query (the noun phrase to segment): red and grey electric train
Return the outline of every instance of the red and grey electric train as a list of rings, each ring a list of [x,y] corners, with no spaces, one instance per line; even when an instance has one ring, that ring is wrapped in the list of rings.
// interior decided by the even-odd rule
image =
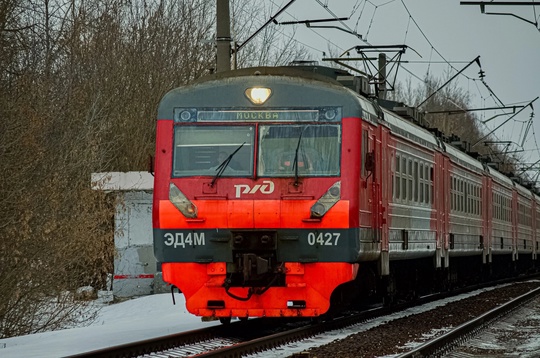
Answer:
[[[477,278],[487,274],[535,266],[540,240],[540,198],[529,190],[450,145],[432,133],[362,95],[366,82],[343,71],[320,66],[263,68],[237,70],[211,75],[190,85],[172,90],[162,99],[158,111],[153,211],[154,249],[165,281],[183,291],[189,313],[226,320],[232,317],[310,317],[322,315],[353,292],[365,295],[382,292],[388,298],[401,291],[413,292],[428,281],[445,285],[457,280]]]

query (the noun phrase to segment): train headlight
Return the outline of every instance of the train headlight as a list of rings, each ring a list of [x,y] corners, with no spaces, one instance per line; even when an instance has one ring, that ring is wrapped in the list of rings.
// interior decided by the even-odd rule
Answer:
[[[312,206],[311,211],[311,216],[319,218],[323,216],[326,212],[327,211],[324,205],[318,202]]]
[[[270,88],[257,87],[254,87],[246,89],[245,94],[248,99],[254,104],[259,105],[264,104],[270,96],[272,92]]]
[[[179,190],[177,186],[171,183],[169,193],[169,199],[176,208],[187,218],[197,218],[197,207]]]
[[[341,187],[341,183],[342,182],[338,181],[331,186],[327,191],[311,208],[311,218],[321,218],[338,202],[340,198]]]

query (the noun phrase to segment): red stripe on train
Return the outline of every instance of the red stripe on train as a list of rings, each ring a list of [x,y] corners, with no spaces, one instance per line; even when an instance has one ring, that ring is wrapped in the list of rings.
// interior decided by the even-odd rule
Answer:
[[[141,274],[139,275],[116,275],[115,274],[114,279],[145,279],[154,278],[154,274]]]

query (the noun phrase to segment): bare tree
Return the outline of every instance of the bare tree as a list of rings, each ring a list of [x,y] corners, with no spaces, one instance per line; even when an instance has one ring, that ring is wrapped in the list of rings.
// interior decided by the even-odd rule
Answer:
[[[391,93],[393,99],[412,106],[417,105],[433,94],[426,103],[422,105],[422,111],[427,112],[426,118],[430,127],[439,129],[444,134],[447,141],[458,141],[473,144],[479,141],[485,134],[480,121],[473,112],[466,112],[471,106],[471,98],[469,93],[455,82],[451,83],[437,91],[450,76],[446,75],[442,78],[427,77],[422,86],[414,87],[410,80],[396,85],[396,92]],[[518,158],[506,155],[502,149],[495,144],[479,145],[471,148],[471,152],[478,152],[480,156],[488,162],[499,162],[498,169],[507,173],[515,172]],[[489,142],[497,140],[492,135],[484,139]],[[464,111],[461,113],[448,114],[450,111]],[[431,113],[433,112],[444,112],[442,113]]]
[[[278,25],[271,23],[264,27],[264,25],[279,9],[262,2],[249,4],[247,0],[233,0],[231,8],[232,26],[232,35],[236,44],[244,46],[239,52],[235,54],[238,68],[254,66],[275,66],[286,65],[297,59],[305,59],[308,55],[308,51],[294,39],[294,32],[291,34],[284,33]],[[243,43],[254,35],[258,30],[262,30],[246,44]]]
[[[90,190],[90,172],[108,170],[144,170],[148,155],[153,152],[155,113],[160,98],[171,88],[199,77],[210,67],[212,48],[196,38],[206,38],[214,22],[207,14],[214,2],[202,0],[192,2],[172,1],[127,4],[121,1],[107,0],[97,2],[57,1],[0,1],[0,87],[1,120],[0,125],[0,167],[5,174],[0,180],[0,336],[9,336],[57,328],[84,312],[87,303],[75,300],[73,293],[81,285],[103,286],[106,274],[111,271],[113,248],[113,203],[104,194]]]
[[[0,270],[0,338],[57,328],[73,320],[82,312],[84,317],[92,318],[85,301],[78,301],[73,293],[81,286],[104,287],[106,274],[111,272],[114,252],[113,237],[113,199],[90,189],[90,173],[98,171],[146,170],[148,156],[154,153],[155,120],[158,104],[163,95],[172,88],[188,83],[209,72],[215,65],[215,47],[211,40],[215,38],[215,0],[136,0],[128,2],[121,0],[78,1],[74,0],[0,0],[0,157]],[[242,51],[241,64],[283,64],[298,53],[294,45],[279,41],[279,34],[270,28]],[[260,4],[242,0],[233,3],[236,13],[243,9],[236,22],[238,38],[245,39],[267,14],[258,12]]]

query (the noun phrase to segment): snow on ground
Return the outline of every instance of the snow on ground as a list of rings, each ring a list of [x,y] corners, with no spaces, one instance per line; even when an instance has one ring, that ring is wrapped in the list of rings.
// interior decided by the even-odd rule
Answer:
[[[192,315],[187,312],[183,295],[175,294],[176,306],[172,303],[171,294],[156,294],[109,305],[96,304],[102,307],[95,321],[88,326],[16,337],[0,339],[0,357],[5,358],[18,357],[62,357],[151,338],[173,334],[220,324],[219,321],[202,322],[200,318]],[[367,323],[331,332],[300,342],[295,342],[283,347],[256,355],[252,357],[287,357],[295,353],[302,352],[310,347],[323,345],[381,324],[387,321],[418,313],[424,312],[453,301],[477,294],[485,290],[479,290],[474,292],[442,300],[403,311],[381,319],[376,319]]]
[[[8,338],[0,340],[0,357],[5,358],[26,357],[57,358],[95,350],[127,343],[206,327],[219,324],[219,321],[201,322],[200,317],[193,316],[187,312],[183,295],[175,295],[176,305],[173,305],[171,294],[158,294],[138,298],[114,304],[102,306],[96,320],[89,326]]]

